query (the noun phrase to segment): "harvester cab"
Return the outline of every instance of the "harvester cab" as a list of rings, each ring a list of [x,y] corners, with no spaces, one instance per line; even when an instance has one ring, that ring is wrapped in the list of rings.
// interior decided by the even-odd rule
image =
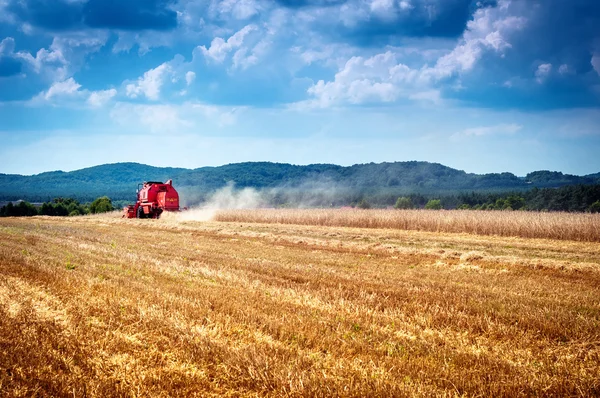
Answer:
[[[125,207],[123,217],[130,218],[159,218],[163,211],[179,211],[179,196],[172,184],[172,180],[168,180],[166,183],[151,181],[138,184],[137,195],[137,202],[133,205],[129,205]]]

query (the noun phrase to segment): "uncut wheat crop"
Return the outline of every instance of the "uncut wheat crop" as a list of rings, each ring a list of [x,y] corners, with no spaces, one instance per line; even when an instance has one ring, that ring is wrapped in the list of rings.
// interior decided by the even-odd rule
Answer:
[[[369,210],[347,209],[260,209],[244,210],[219,210],[214,218],[219,221],[293,224],[325,226],[337,226],[363,228],[387,228],[407,230],[438,232],[465,233],[484,235],[513,236],[527,238],[538,238],[559,239],[596,242],[600,242],[600,214],[553,212],[500,211],[420,210]]]

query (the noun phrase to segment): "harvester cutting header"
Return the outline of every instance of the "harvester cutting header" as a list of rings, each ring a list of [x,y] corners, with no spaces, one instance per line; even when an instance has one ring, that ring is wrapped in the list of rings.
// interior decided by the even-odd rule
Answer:
[[[159,218],[163,211],[179,211],[179,196],[172,184],[172,179],[164,183],[160,182],[145,182],[138,185],[136,205],[129,205],[125,207],[123,217],[130,218]]]

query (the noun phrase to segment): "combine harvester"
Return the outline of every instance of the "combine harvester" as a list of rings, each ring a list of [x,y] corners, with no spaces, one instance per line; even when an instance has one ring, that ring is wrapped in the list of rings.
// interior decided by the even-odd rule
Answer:
[[[177,212],[180,211],[179,202],[179,196],[172,184],[172,179],[164,183],[160,182],[145,182],[142,184],[138,184],[137,199],[135,205],[129,205],[124,208],[123,218],[149,218],[158,219],[163,211]]]

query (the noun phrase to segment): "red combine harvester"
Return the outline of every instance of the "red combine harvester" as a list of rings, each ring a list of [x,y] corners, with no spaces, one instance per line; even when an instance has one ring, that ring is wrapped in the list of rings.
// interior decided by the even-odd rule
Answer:
[[[179,196],[172,184],[172,180],[168,180],[166,183],[158,182],[145,182],[142,184],[138,184],[137,199],[135,205],[129,205],[125,207],[123,217],[128,218],[159,218],[163,211],[179,211]]]

